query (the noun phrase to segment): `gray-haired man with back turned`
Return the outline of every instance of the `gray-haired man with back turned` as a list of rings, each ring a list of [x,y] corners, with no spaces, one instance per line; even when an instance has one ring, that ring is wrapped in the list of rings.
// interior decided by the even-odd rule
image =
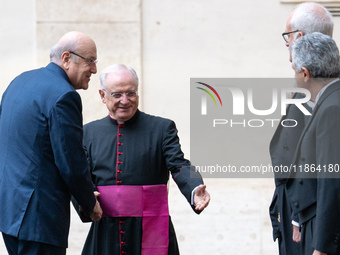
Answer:
[[[299,141],[293,162],[295,171],[291,171],[286,185],[294,215],[297,215],[301,230],[301,254],[315,255],[326,254],[331,255],[340,254],[340,180],[339,176],[340,156],[340,84],[339,80],[340,70],[340,61],[338,48],[331,37],[318,33],[313,33],[297,39],[291,47],[292,57],[292,64],[297,80],[297,86],[309,90],[311,94],[311,101],[315,104],[312,106],[313,112],[311,118],[306,122]]]

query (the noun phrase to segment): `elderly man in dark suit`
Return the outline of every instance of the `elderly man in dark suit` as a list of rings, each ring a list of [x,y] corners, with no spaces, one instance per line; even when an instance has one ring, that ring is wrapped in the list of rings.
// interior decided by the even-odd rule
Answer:
[[[340,160],[340,84],[339,80],[340,72],[340,60],[338,48],[332,38],[320,33],[312,33],[296,40],[291,47],[292,57],[292,64],[297,82],[297,86],[309,90],[311,94],[311,100],[314,104],[312,116],[306,122],[298,144],[289,178],[286,185],[294,214],[298,216],[301,232],[301,252],[305,255],[315,255],[326,254],[331,255],[340,254],[340,180],[339,176]]]
[[[274,240],[278,239],[280,255],[296,255],[300,254],[299,247],[300,234],[297,219],[292,222],[291,216],[292,211],[286,189],[287,174],[278,172],[275,176],[275,189],[272,202],[270,208],[270,214],[273,227],[273,236]],[[285,32],[282,34],[288,48],[298,37],[314,32],[320,32],[332,36],[333,30],[333,21],[331,13],[321,5],[310,2],[298,5],[290,15],[287,20]],[[289,105],[287,111],[287,115],[282,117],[282,119],[293,119],[297,121],[298,125],[294,128],[290,127],[283,127],[280,124],[275,132],[270,144],[270,155],[273,166],[289,166],[292,162],[293,158],[299,138],[304,127],[304,114],[294,105]],[[295,94],[295,98],[304,97],[300,94]],[[306,103],[304,107],[311,111]],[[291,62],[291,54],[289,58]]]
[[[81,206],[84,213],[94,220],[99,220],[102,212],[94,194],[86,158],[82,144],[82,106],[80,97],[75,89],[87,89],[91,74],[97,73],[96,62],[97,55],[95,42],[88,36],[79,32],[69,32],[63,36],[51,51],[51,63],[44,68],[23,73],[13,80],[4,93],[0,109],[0,230],[3,234],[4,241],[9,254],[36,254],[43,255],[50,254],[57,255],[66,253],[67,241],[70,222],[70,199],[72,194]]]

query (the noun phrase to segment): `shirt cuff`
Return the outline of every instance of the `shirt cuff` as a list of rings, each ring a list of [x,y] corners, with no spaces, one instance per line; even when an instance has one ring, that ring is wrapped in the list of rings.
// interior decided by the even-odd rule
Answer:
[[[295,226],[299,227],[301,225],[299,223],[293,220],[292,219],[292,224]]]
[[[194,200],[194,196],[195,192],[198,187],[198,186],[194,188],[191,194],[191,205],[194,205],[195,207]]]

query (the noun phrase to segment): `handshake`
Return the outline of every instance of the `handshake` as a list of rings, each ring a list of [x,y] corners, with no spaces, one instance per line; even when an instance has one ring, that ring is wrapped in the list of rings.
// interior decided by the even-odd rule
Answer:
[[[100,206],[100,204],[97,199],[98,196],[99,198],[100,193],[96,191],[94,192],[96,199],[96,203],[92,213],[91,213],[90,217],[92,221],[97,221],[101,219],[103,212]]]
[[[101,219],[103,212],[101,208],[100,204],[97,199],[100,195],[100,193],[96,191],[95,190],[94,194],[96,198],[96,203],[90,216],[86,216],[83,211],[82,207],[78,205],[78,204],[73,198],[72,200],[74,207],[79,209],[78,212],[79,215],[82,221],[85,222],[98,221]]]

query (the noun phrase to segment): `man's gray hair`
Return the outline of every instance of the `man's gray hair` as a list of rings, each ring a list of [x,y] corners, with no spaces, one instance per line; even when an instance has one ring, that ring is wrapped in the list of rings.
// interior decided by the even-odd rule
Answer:
[[[55,62],[53,63],[60,64],[61,62],[61,58],[63,53],[67,51],[70,52],[77,52],[77,44],[75,40],[71,40],[73,41],[62,42],[58,42],[56,45],[55,44],[51,50],[50,55],[50,62]],[[77,63],[78,63],[78,59],[76,58],[73,60]]]
[[[133,76],[135,77],[137,87],[138,89],[138,77],[134,69],[128,66],[126,66],[122,64],[115,64],[109,66],[102,71],[99,78],[100,80],[100,87],[102,90],[106,88],[106,77],[108,73],[117,72],[118,72],[125,69],[126,70],[130,71]]]
[[[292,31],[298,30],[302,32],[304,35],[309,34],[315,32],[319,32],[328,35],[332,37],[333,31],[333,18],[331,13],[323,6],[319,4],[312,2],[307,2],[298,5],[295,9],[290,23]]]
[[[292,63],[295,68],[297,72],[301,72],[303,67],[307,69],[313,76],[315,78],[336,78],[340,76],[340,62],[339,51],[337,46],[334,40],[329,36],[321,33],[315,32],[316,33],[309,34],[299,38],[291,45],[292,59]]]

